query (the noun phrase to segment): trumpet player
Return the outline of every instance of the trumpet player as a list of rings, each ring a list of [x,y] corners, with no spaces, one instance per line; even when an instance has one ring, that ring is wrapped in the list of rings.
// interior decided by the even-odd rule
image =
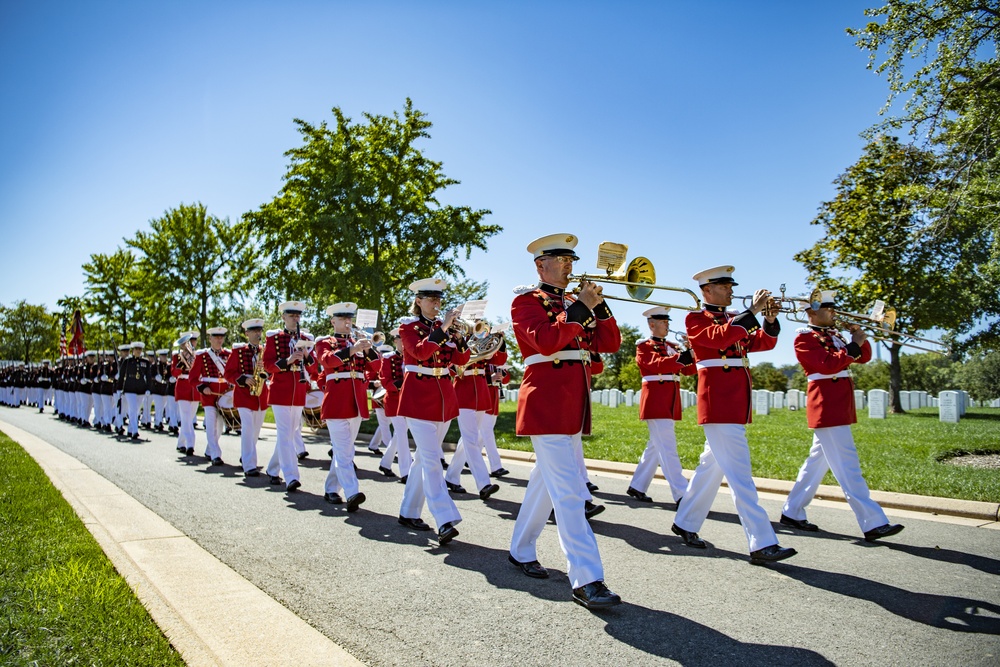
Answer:
[[[398,458],[401,482],[405,484],[408,478],[412,461],[407,431],[406,418],[398,414],[400,392],[404,381],[403,360],[403,347],[398,326],[390,332],[394,350],[386,352],[383,356],[379,371],[379,380],[386,393],[383,403],[385,414],[392,427],[392,437],[379,465],[379,470],[387,477],[395,477],[392,467],[394,457]]]
[[[398,412],[406,421],[417,448],[411,471],[406,483],[398,519],[400,524],[413,530],[431,530],[420,517],[425,500],[438,528],[438,543],[445,545],[459,534],[456,526],[462,518],[446,487],[442,462],[442,443],[451,421],[459,415],[458,401],[450,374],[450,366],[468,363],[470,355],[464,340],[450,330],[459,313],[457,309],[446,311],[443,320],[438,318],[446,282],[439,278],[428,278],[411,283],[410,288],[415,294],[411,317],[403,319],[399,327],[404,357],[404,377]]]
[[[333,450],[333,457],[325,483],[324,499],[334,505],[343,502],[340,491],[345,494],[347,512],[355,512],[367,497],[361,492],[354,466],[354,445],[362,420],[369,417],[367,390],[367,375],[378,368],[379,358],[369,338],[357,340],[353,337],[353,321],[357,311],[357,303],[343,302],[329,306],[326,310],[333,327],[333,335],[318,340],[315,351],[325,378],[324,394],[320,415],[327,425]]]
[[[806,532],[816,532],[820,528],[807,520],[805,509],[813,498],[827,470],[832,469],[857,520],[866,541],[870,542],[899,533],[904,527],[899,524],[890,524],[882,508],[871,498],[869,489],[862,475],[850,425],[857,421],[852,381],[848,370],[851,364],[869,362],[872,355],[871,346],[864,331],[856,324],[850,327],[850,343],[835,328],[835,291],[821,291],[819,302],[807,304],[806,311],[810,326],[798,330],[795,340],[795,354],[808,378],[806,407],[808,426],[814,431],[813,444],[783,508],[780,523]]]
[[[642,377],[642,390],[639,409],[639,419],[646,422],[649,433],[649,439],[627,490],[628,495],[642,502],[653,502],[646,492],[659,464],[669,485],[673,499],[678,508],[687,487],[687,479],[683,476],[674,428],[675,422],[682,418],[679,376],[695,374],[693,354],[690,349],[683,351],[666,339],[670,323],[669,308],[658,306],[644,312],[651,335],[636,346],[636,362]]]
[[[264,320],[259,318],[251,318],[242,323],[247,343],[234,343],[231,354],[226,363],[224,376],[228,382],[234,386],[233,404],[240,416],[241,430],[241,461],[245,477],[256,477],[260,475],[257,463],[257,444],[268,405],[267,376],[263,369],[261,342],[263,334]]]
[[[685,491],[683,504],[677,512],[672,529],[689,547],[706,548],[698,533],[712,505],[724,476],[727,480],[749,546],[751,563],[757,565],[783,560],[796,554],[794,549],[780,547],[765,510],[760,506],[757,491],[751,475],[750,456],[745,425],[751,422],[751,377],[748,360],[748,353],[774,349],[780,329],[776,307],[767,290],[755,291],[750,307],[741,313],[729,312],[733,297],[733,266],[720,266],[697,273],[693,278],[700,286],[704,303],[703,311],[688,313],[686,320],[687,335],[696,361],[698,377],[698,420],[706,434],[706,444],[699,463]],[[757,315],[764,312],[764,326],[757,321]]]
[[[194,453],[195,436],[194,425],[196,417],[198,404],[193,385],[190,378],[190,369],[194,362],[193,343],[198,337],[197,332],[189,331],[181,334],[175,344],[179,348],[172,360],[171,374],[174,379],[174,394],[177,416],[177,421],[174,426],[178,441],[176,448],[179,453],[190,455]]]
[[[228,330],[224,327],[214,327],[207,330],[211,346],[197,352],[190,373],[190,380],[196,391],[204,412],[204,420],[207,442],[205,455],[213,466],[220,466],[224,464],[219,440],[222,433],[222,421],[219,417],[216,405],[217,400],[229,390],[229,384],[225,377],[225,369],[231,350],[224,348],[223,344]]]

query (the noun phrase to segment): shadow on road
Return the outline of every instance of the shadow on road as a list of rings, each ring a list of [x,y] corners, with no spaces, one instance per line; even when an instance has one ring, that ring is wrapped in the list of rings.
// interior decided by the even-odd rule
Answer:
[[[880,545],[891,550],[903,552],[913,556],[947,563],[964,565],[991,575],[1000,575],[1000,560],[990,558],[978,555],[937,547],[920,546],[882,541]]]
[[[789,563],[779,570],[782,574],[810,586],[842,595],[868,601],[878,605],[896,615],[921,624],[953,631],[1000,635],[1000,606],[987,602],[965,598],[915,592],[848,574],[822,571],[796,566]]]

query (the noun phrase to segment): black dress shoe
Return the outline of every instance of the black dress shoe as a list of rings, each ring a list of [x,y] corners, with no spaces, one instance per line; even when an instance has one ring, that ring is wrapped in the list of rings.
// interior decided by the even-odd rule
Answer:
[[[442,469],[444,470],[448,470],[448,463],[442,457],[441,461]]]
[[[348,498],[347,503],[347,512],[354,512],[358,509],[360,505],[364,503],[367,497],[362,493],[360,492]]]
[[[129,439],[133,441],[134,442],[136,442],[141,441],[141,437],[137,434],[132,434]]]
[[[797,520],[782,514],[779,521],[780,524],[808,532],[819,532],[819,527],[815,524],[811,523],[806,520]]]
[[[215,466],[220,466],[225,465],[223,461],[220,457],[216,457],[211,460],[211,461],[210,465]]]
[[[605,506],[596,504],[590,501],[585,501],[585,516],[588,520],[600,514],[605,510]]]
[[[194,455],[194,448],[192,447],[190,447],[186,449],[186,454],[190,456]]]
[[[375,456],[382,457],[383,453],[380,449],[376,448],[374,449],[368,448],[369,453]]]
[[[610,590],[602,581],[595,581],[573,590],[573,600],[579,604],[590,610],[610,608],[621,603],[621,598]]]
[[[278,476],[269,476],[269,484],[274,485],[278,485],[283,483],[282,477]]]
[[[707,548],[706,543],[699,537],[697,533],[685,530],[673,523],[671,530],[674,534],[680,536],[686,545],[696,548],[702,549]]]
[[[627,490],[627,495],[632,497],[639,501],[649,503],[654,502],[652,498],[646,494],[630,486]]]
[[[399,483],[404,484],[404,485],[407,483],[408,475],[404,475],[399,478]]]
[[[792,548],[785,548],[778,545],[773,545],[757,550],[750,553],[750,563],[756,565],[761,565],[770,562],[777,562],[791,557],[797,554],[796,550]]]
[[[399,524],[416,531],[430,531],[431,527],[419,518],[407,518],[400,515],[397,520]]]
[[[501,478],[509,474],[509,471],[502,467],[490,473],[490,476],[494,478]]]
[[[286,492],[294,492],[298,490],[301,486],[300,480],[293,480],[286,484]]]
[[[297,458],[300,462],[308,457],[308,452],[304,451],[297,454]]]
[[[331,448],[328,452],[328,456],[331,458],[333,458],[333,449]]]
[[[457,493],[464,494],[468,492],[461,485],[448,482],[445,483],[449,491],[453,493]]]
[[[885,524],[885,525],[869,530],[864,533],[864,539],[868,542],[873,542],[879,539],[897,534],[903,530],[904,526],[900,524]]]
[[[389,468],[384,467],[380,465],[378,470],[385,476],[391,478],[395,478],[396,474]]]
[[[324,496],[325,501],[331,504],[342,504],[343,501],[340,495],[336,493],[325,493]]]
[[[486,501],[492,495],[500,490],[498,485],[494,484],[491,484],[484,487],[479,492],[479,496],[481,500]]]
[[[588,490],[592,493],[593,493],[599,490],[599,487],[588,480],[586,484]]]
[[[450,542],[455,537],[459,535],[459,531],[453,526],[451,522],[446,523],[441,525],[438,531],[438,539],[439,545],[444,545]]]
[[[254,470],[246,471],[244,473],[244,477],[259,477],[260,475],[260,471],[255,469]]]
[[[549,573],[537,560],[528,562],[518,562],[512,555],[508,555],[508,561],[521,569],[524,574],[529,577],[543,579],[549,577]]]

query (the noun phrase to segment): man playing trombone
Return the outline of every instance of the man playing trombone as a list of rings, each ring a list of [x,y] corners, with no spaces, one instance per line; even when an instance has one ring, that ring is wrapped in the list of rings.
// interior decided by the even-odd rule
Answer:
[[[814,432],[813,445],[783,508],[780,523],[803,531],[816,532],[820,528],[807,520],[805,509],[813,498],[827,470],[831,468],[858,522],[866,540],[870,542],[899,533],[904,527],[899,524],[890,524],[882,508],[871,498],[869,489],[861,473],[860,465],[850,426],[857,421],[852,381],[848,369],[851,364],[869,362],[873,353],[864,330],[857,324],[851,325],[851,339],[848,343],[835,328],[835,291],[821,291],[818,302],[808,303],[805,310],[810,326],[798,330],[795,342],[795,354],[807,377],[808,383],[806,406],[808,425]]]

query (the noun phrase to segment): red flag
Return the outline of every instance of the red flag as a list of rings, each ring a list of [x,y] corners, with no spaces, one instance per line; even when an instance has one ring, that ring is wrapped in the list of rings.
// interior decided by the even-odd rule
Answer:
[[[64,319],[60,339],[59,345],[60,357],[66,357],[68,353],[67,343],[66,336],[66,323]]]
[[[81,311],[78,308],[74,313],[74,317],[72,333],[72,338],[68,347],[68,353],[74,355],[82,355],[86,350],[84,343],[84,328]]]

